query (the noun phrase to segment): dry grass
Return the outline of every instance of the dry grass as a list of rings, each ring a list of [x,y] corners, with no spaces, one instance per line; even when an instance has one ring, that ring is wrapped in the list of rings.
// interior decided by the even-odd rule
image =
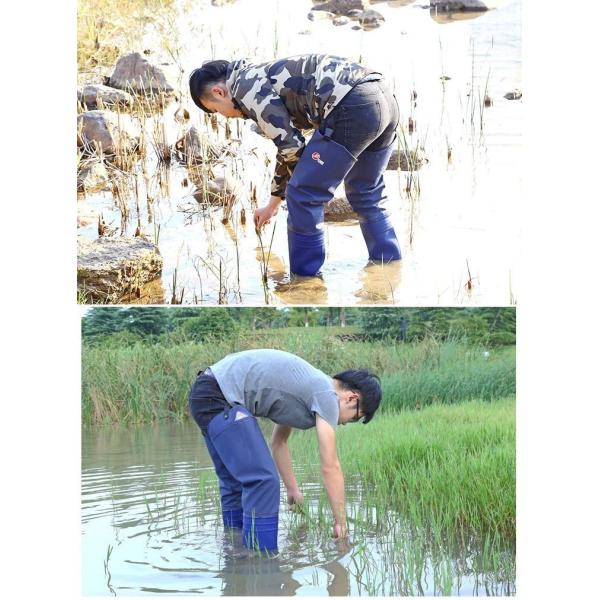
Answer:
[[[142,40],[145,28],[162,16],[167,14],[167,10],[173,5],[172,0],[77,0],[77,60],[79,72],[93,70],[99,67],[112,66],[123,51],[137,49]]]

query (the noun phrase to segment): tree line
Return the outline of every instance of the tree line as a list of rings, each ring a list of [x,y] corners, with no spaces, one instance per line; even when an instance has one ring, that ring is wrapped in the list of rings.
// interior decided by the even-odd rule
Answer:
[[[211,338],[226,338],[240,333],[288,327],[331,327],[348,328],[347,335],[356,339],[373,340],[418,341],[428,336],[438,339],[460,339],[492,346],[514,344],[516,340],[516,310],[510,307],[460,308],[326,307],[258,308],[242,307],[237,308],[223,307],[125,307],[121,308],[91,307],[82,318],[82,334],[84,342],[92,344],[129,345],[136,343],[154,343],[194,341],[199,342]]]

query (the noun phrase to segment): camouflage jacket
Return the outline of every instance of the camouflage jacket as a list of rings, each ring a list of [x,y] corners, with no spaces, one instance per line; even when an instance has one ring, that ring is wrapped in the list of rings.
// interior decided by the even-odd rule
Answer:
[[[256,65],[244,59],[232,62],[228,69],[226,83],[235,105],[246,117],[255,121],[260,129],[275,143],[278,149],[274,178],[271,191],[272,195],[284,197],[288,180],[306,145],[301,129],[318,128],[343,97],[360,81],[381,79],[381,74],[343,58],[327,55],[305,54]]]

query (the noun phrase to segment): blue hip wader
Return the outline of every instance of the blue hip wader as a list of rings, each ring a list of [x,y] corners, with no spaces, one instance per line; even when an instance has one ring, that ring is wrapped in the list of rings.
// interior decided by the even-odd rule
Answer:
[[[287,187],[286,197],[288,209],[288,245],[291,272],[298,275],[317,275],[325,259],[324,226],[324,205],[332,199],[336,189],[356,162],[356,158],[343,146],[330,138],[332,131],[327,129],[324,133],[316,130],[304,150],[294,170]]]
[[[224,526],[243,528],[243,544],[249,548],[272,551],[277,550],[278,515],[280,496],[279,475],[256,419],[246,408],[240,405],[236,405],[214,416],[208,424],[205,441],[219,479]]]
[[[324,222],[324,205],[333,198],[336,189],[344,180],[348,200],[357,214],[371,260],[380,261],[396,260],[401,258],[398,241],[386,210],[382,205],[385,199],[383,175],[393,149],[393,144],[376,152],[363,151],[356,159],[344,146],[331,139],[332,129],[316,130],[306,147],[289,181],[286,195],[288,210],[288,246],[291,272],[300,275],[318,275],[325,258],[325,250],[323,226]]]
[[[385,192],[384,174],[392,152],[394,143],[377,151],[364,151],[360,154],[356,163],[345,178],[344,182],[347,199],[358,216],[362,233],[365,241],[370,259],[377,262],[387,262],[400,259],[401,255],[399,244],[385,204],[386,199]]]

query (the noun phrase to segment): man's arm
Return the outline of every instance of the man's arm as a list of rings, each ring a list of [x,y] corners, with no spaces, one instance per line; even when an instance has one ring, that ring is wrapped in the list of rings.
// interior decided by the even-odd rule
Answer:
[[[291,432],[291,427],[275,424],[271,439],[271,448],[274,460],[281,477],[288,492],[288,503],[292,504],[299,503],[303,501],[302,495],[300,491],[293,471],[291,459],[287,442],[289,436]]]
[[[271,190],[271,195],[281,199],[285,198],[287,183],[305,147],[305,140],[300,130],[295,127],[283,100],[263,78],[257,77],[252,86],[246,89],[244,95],[240,92],[236,93],[236,100],[255,121],[262,132],[273,141],[277,148],[276,165]]]
[[[316,428],[320,454],[322,477],[334,517],[334,537],[345,537],[347,530],[345,504],[345,496],[344,479],[336,450],[335,431],[330,424],[317,414],[316,417]]]

